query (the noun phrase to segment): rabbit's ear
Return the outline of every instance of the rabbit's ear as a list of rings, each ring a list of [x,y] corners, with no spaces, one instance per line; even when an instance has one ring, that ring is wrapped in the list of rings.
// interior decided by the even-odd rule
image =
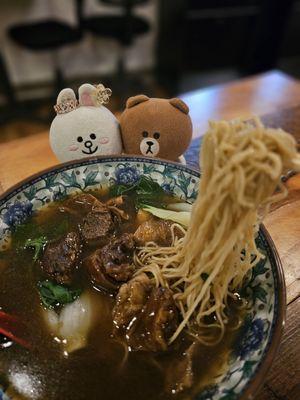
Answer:
[[[78,90],[79,98],[79,104],[82,106],[95,106],[95,103],[92,94],[93,93],[95,92],[95,87],[91,84],[86,83],[82,85],[81,85]]]
[[[59,104],[69,100],[76,100],[76,97],[74,91],[70,88],[66,88],[62,90],[61,90],[59,94],[58,95],[57,100],[57,104]]]

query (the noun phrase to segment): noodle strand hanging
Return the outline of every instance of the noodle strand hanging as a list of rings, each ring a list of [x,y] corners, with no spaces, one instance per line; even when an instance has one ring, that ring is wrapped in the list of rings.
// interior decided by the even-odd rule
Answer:
[[[255,239],[261,222],[272,203],[283,198],[287,192],[280,179],[282,174],[291,169],[299,170],[300,160],[294,139],[283,130],[266,128],[257,118],[251,122],[233,121],[210,122],[209,129],[204,138],[201,152],[200,163],[203,172],[200,180],[199,195],[193,206],[190,226],[186,231],[178,225],[175,227],[184,233],[184,237],[177,238],[174,225],[172,247],[162,247],[150,242],[136,253],[136,263],[140,268],[138,273],[145,272],[153,276],[157,285],[168,286],[173,290],[175,299],[183,320],[169,342],[174,341],[186,326],[193,335],[200,329],[199,340],[207,344],[212,344],[209,333],[210,329],[219,329],[218,341],[222,338],[227,320],[226,305],[229,297],[234,297],[234,293],[241,288],[248,272],[263,256],[256,247]],[[213,323],[205,324],[205,317],[213,316]]]

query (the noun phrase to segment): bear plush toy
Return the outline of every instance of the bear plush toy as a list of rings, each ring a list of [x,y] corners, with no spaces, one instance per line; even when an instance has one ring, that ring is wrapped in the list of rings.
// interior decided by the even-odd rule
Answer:
[[[57,97],[57,103],[55,108],[57,115],[51,124],[50,133],[50,144],[54,153],[61,162],[87,157],[94,155],[105,155],[118,154],[122,153],[122,144],[118,121],[115,117],[103,104],[107,103],[111,94],[111,90],[106,88],[102,85],[94,86],[87,83],[80,86],[78,91],[79,95],[79,101],[77,101],[74,91],[68,88],[62,90]]]
[[[177,98],[170,99],[150,98],[144,95],[137,95],[128,99],[126,103],[126,108],[120,118],[120,123],[122,139],[125,153],[155,157],[155,156],[171,160],[184,162],[183,154],[189,146],[192,136],[192,123],[189,114],[189,108],[183,101]]]

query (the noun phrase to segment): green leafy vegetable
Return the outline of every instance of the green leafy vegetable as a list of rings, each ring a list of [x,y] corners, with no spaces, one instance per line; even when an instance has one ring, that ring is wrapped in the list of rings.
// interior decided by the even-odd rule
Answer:
[[[175,203],[170,203],[167,207],[167,209],[175,211],[182,211],[191,212],[192,210],[192,204],[185,202],[173,202]]]
[[[16,226],[14,234],[12,236],[12,247],[23,250],[26,242],[28,238],[32,236],[33,232],[37,236],[35,237],[43,236],[43,232],[41,230],[39,225],[35,224],[32,217],[25,223]]]
[[[138,194],[149,194],[154,192],[157,194],[165,194],[165,193],[162,187],[150,177],[149,177],[142,175],[136,185],[138,185],[137,186],[136,190]]]
[[[23,250],[24,248],[35,247],[30,245],[32,240],[35,241],[37,237],[38,241],[42,237],[47,237],[48,241],[55,240],[59,238],[69,231],[70,231],[69,216],[65,215],[61,215],[59,220],[55,218],[49,220],[45,223],[41,224],[34,218],[30,218],[26,223],[18,225],[12,237],[12,246],[19,250]],[[35,238],[31,238],[34,232]]]
[[[149,177],[141,176],[136,189],[136,199],[135,203],[137,208],[142,208],[146,205],[163,205],[163,199],[166,194],[162,187],[159,184]]]
[[[110,194],[112,197],[116,197],[127,193],[131,191],[133,191],[136,186],[137,185],[127,185],[129,186],[118,184],[116,184],[110,187]]]
[[[162,187],[150,177],[147,177],[142,175],[136,183],[129,185],[117,185],[119,184],[114,185],[110,188],[110,192],[111,196],[118,196],[126,194],[133,194],[136,208],[142,208],[146,205],[159,205],[164,206],[163,199],[166,194]]]
[[[58,222],[57,220],[54,220],[52,224],[48,223],[45,227],[47,229],[49,237],[49,239],[54,240],[58,239],[62,236],[70,231],[69,225],[69,221],[66,217],[66,219],[63,219]]]
[[[68,303],[72,303],[74,301],[79,297],[83,290],[80,289],[72,289],[65,286],[54,283],[50,281],[46,280],[39,283],[38,286],[40,295],[43,305],[47,308],[52,308],[56,306],[60,306]]]
[[[170,220],[174,222],[176,222],[184,226],[184,227],[188,227],[190,220],[191,213],[186,211],[175,211],[158,208],[151,206],[143,206],[142,209],[161,219]]]
[[[27,239],[24,245],[25,248],[32,248],[34,249],[34,253],[33,260],[36,261],[39,257],[44,248],[44,247],[47,242],[48,241],[46,237],[42,236],[41,237],[33,239]]]

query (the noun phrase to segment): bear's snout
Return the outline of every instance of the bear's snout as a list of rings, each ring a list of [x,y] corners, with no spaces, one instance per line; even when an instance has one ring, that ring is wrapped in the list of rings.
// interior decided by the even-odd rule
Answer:
[[[140,143],[140,150],[143,155],[154,157],[155,156],[159,153],[159,147],[160,149],[159,143],[156,139],[152,138],[144,138]]]

